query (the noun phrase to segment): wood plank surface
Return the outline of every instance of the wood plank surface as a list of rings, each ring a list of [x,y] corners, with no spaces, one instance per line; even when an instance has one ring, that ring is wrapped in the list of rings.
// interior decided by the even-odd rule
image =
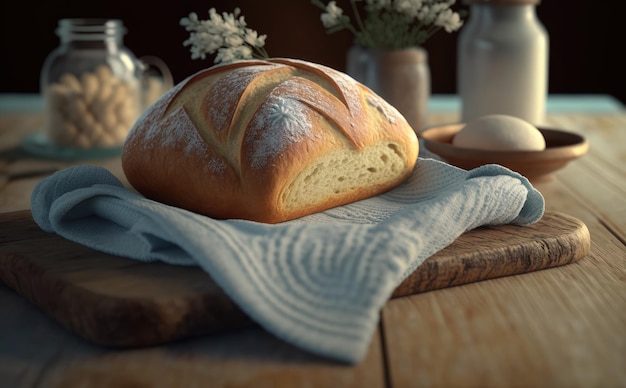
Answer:
[[[421,295],[417,298],[400,298],[388,302],[383,311],[384,336],[392,386],[405,387],[498,387],[502,386],[525,387],[619,387],[618,381],[626,382],[626,338],[623,334],[626,326],[626,249],[584,206],[575,214],[585,220],[591,232],[592,244],[589,256],[573,264],[554,270],[547,270],[471,284],[455,289],[445,289]],[[567,188],[556,181],[549,185],[550,198],[566,198]],[[551,201],[550,209],[573,208],[566,202]]]
[[[0,214],[0,279],[69,329],[92,342],[108,346],[125,347],[147,346],[249,325],[251,321],[215,284],[206,273],[196,267],[174,266],[162,263],[145,263],[100,253],[39,229],[28,211]],[[509,225],[480,228],[469,232],[429,259],[401,284],[394,293],[395,297],[563,265],[580,260],[588,253],[590,241],[588,230],[580,220],[559,213],[548,213],[537,224],[526,227]]]
[[[64,328],[34,305],[24,302],[24,298],[10,290],[0,281],[0,305],[5,313],[0,321],[0,387],[5,388],[131,388],[221,388],[275,388],[279,387],[300,388],[325,387],[366,388],[385,388],[384,358],[378,330],[374,336],[365,359],[357,365],[351,366],[330,362],[294,347],[272,336],[257,326],[222,332],[218,334],[173,342],[165,345],[128,349],[117,349],[94,345]]]

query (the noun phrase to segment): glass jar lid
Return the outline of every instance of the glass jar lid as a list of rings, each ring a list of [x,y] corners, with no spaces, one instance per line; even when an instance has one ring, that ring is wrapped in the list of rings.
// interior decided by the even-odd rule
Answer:
[[[56,31],[57,35],[63,39],[70,40],[101,40],[108,37],[118,38],[126,34],[126,30],[121,19],[81,18],[67,18],[65,19],[60,19]]]

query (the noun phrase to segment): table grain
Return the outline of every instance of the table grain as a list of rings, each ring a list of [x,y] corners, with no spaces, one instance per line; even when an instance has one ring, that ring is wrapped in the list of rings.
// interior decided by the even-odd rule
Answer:
[[[590,141],[589,152],[556,173],[552,181],[535,184],[545,198],[547,210],[563,212],[582,220],[589,228],[592,242],[589,255],[576,263],[556,268],[491,280],[390,300],[381,312],[379,325],[365,359],[357,365],[346,365],[309,354],[278,339],[256,326],[154,347],[125,350],[108,349],[91,344],[67,330],[0,282],[0,387],[569,387],[626,387],[626,111],[550,113],[546,119],[546,126],[580,133]],[[44,121],[41,112],[20,112],[0,111],[0,174],[55,168],[62,169],[76,163],[34,159],[16,150],[24,135],[40,130]],[[31,190],[43,176],[0,181],[0,213],[28,209]],[[118,157],[88,162],[106,167],[126,184]],[[457,112],[435,112],[429,116],[429,124],[456,122],[459,117]]]

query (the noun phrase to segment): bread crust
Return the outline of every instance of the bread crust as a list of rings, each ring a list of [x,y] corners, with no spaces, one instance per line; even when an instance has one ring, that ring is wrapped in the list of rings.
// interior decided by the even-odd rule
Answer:
[[[418,145],[416,134],[400,113],[369,89],[343,73],[319,64],[284,58],[276,58],[264,61],[246,61],[216,66],[197,72],[175,86],[145,111],[135,123],[125,142],[122,155],[122,165],[127,179],[134,188],[148,198],[219,219],[233,218],[269,223],[278,223],[383,193],[395,187],[408,178],[417,159]],[[367,148],[387,144],[402,158],[401,168],[373,183],[362,184],[336,195],[328,195],[309,201],[285,204],[285,198],[291,198],[295,180],[305,170],[329,155],[344,155],[358,159]]]

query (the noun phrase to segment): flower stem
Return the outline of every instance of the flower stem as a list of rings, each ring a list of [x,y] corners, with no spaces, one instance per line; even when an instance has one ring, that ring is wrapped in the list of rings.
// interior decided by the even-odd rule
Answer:
[[[360,31],[356,31],[350,24],[351,29],[355,35],[355,36],[360,35],[363,40],[368,42],[369,45],[373,44],[372,39],[366,31],[358,9],[355,0],[350,0],[350,2],[353,12],[355,18]]]
[[[259,47],[255,46],[254,49],[257,53],[257,55],[255,55],[256,58],[261,59],[265,59],[269,58],[269,57],[268,53],[264,47]]]
[[[426,35],[425,35],[422,43],[426,41],[431,37],[437,32],[441,29],[441,27],[433,25],[432,25],[428,27],[426,31]]]

